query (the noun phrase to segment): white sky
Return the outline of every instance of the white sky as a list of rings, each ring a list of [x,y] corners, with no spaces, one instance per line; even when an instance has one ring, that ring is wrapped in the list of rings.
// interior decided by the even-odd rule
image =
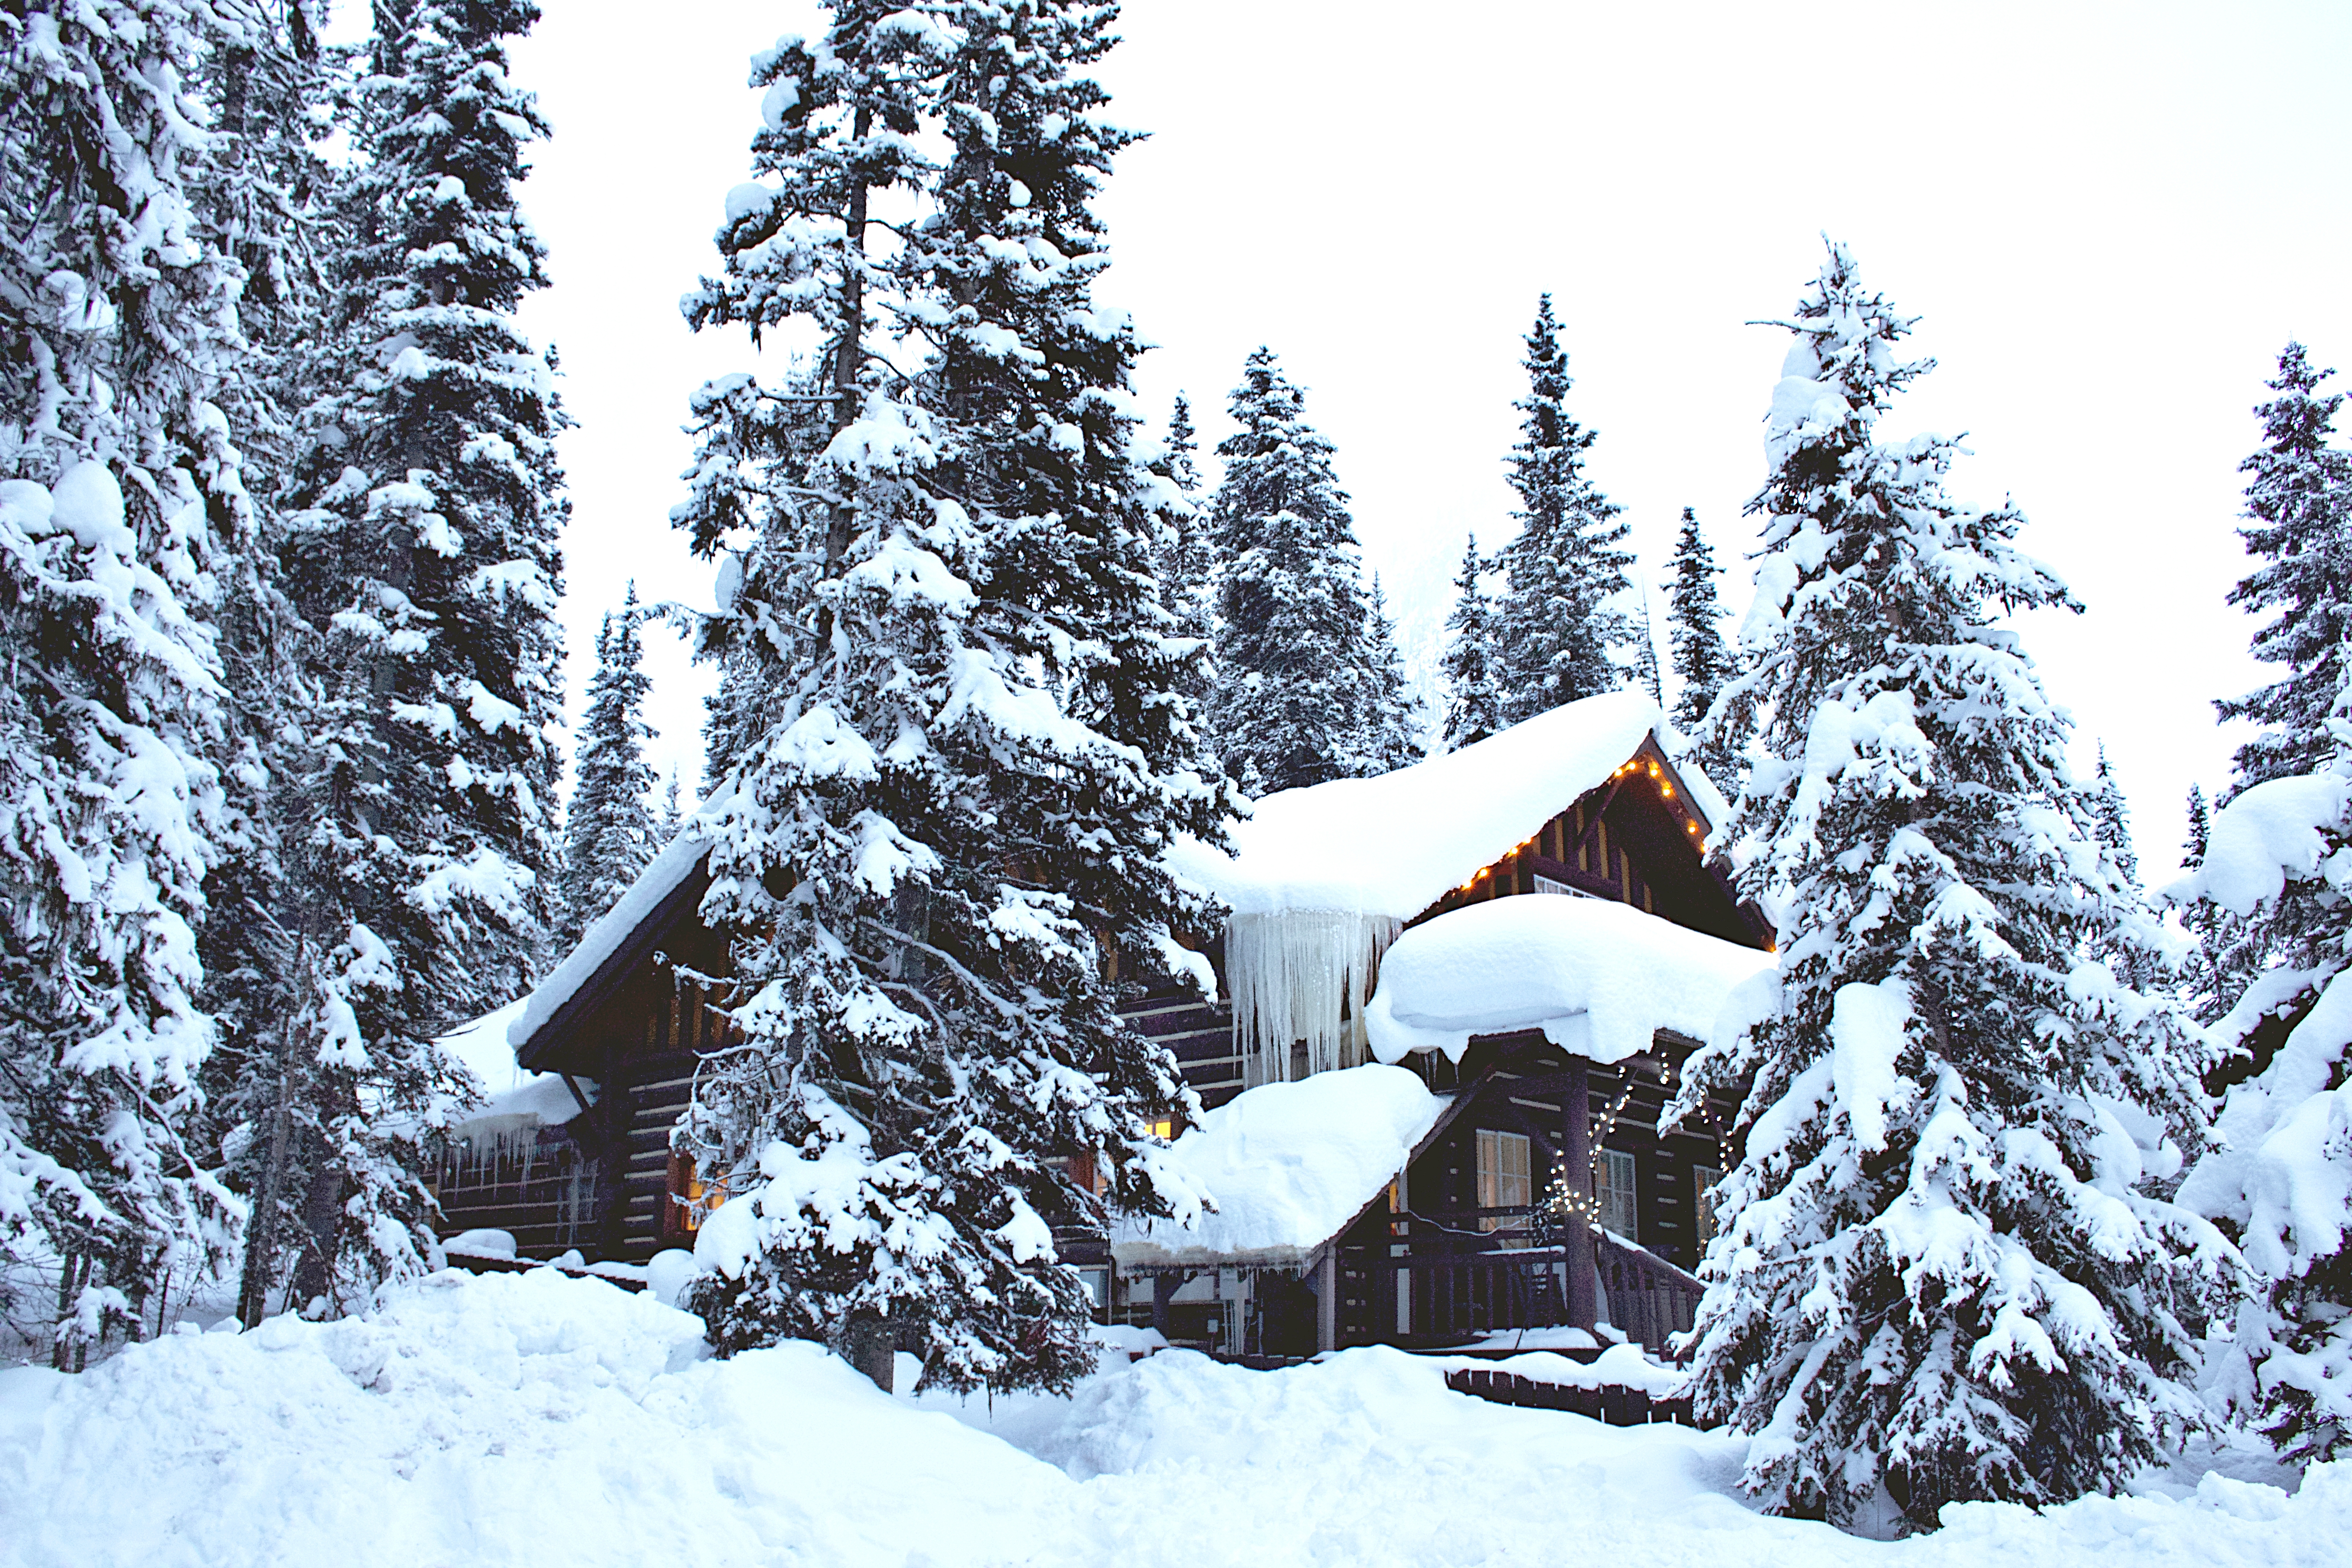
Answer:
[[[1699,5],[1485,4],[1454,7],[1233,0],[1130,0],[1103,79],[1116,97],[1108,117],[1152,134],[1125,155],[1102,203],[1116,260],[1099,297],[1132,310],[1150,342],[1139,389],[1152,409],[1188,389],[1209,447],[1229,430],[1223,404],[1250,347],[1273,344],[1332,440],[1365,545],[1413,645],[1434,637],[1465,529],[1494,545],[1508,530],[1502,458],[1515,435],[1521,339],[1539,289],[1554,292],[1600,485],[1629,511],[1646,578],[1659,580],[1682,505],[1693,504],[1727,566],[1727,600],[1744,610],[1753,529],[1739,509],[1762,479],[1761,416],[1787,336],[1744,321],[1786,315],[1818,266],[1824,230],[1853,246],[1865,279],[1924,321],[1914,342],[1942,363],[1886,426],[1969,434],[1954,490],[1966,501],[2013,497],[2031,521],[2021,542],[2074,584],[2086,616],[2036,615],[2024,630],[2054,695],[2114,756],[2152,879],[2177,858],[2189,783],[2224,784],[2235,736],[2216,730],[2209,700],[2268,679],[2225,593],[2241,573],[2238,465],[2259,438],[2250,410],[2290,334],[2324,363],[2352,365],[2346,153],[2352,144],[2352,7],[2338,4]],[[551,253],[555,287],[529,306],[528,329],[561,347],[571,413],[568,632],[575,711],[590,672],[594,625],[633,575],[642,595],[708,605],[710,577],[666,523],[689,450],[677,428],[695,384],[758,362],[740,333],[690,335],[675,300],[707,268],[724,191],[745,177],[757,98],[743,86],[751,50],[819,23],[813,5],[703,0],[661,26],[623,0],[556,0],[515,63],[555,126],[523,197]],[[702,672],[656,631],[649,640],[660,765],[697,785]]]

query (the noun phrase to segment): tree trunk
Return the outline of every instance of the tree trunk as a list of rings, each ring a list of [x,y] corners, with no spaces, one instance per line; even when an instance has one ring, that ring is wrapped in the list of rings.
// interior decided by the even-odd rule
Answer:
[[[869,1311],[852,1314],[845,1332],[842,1350],[845,1359],[886,1394],[894,1392],[895,1370],[895,1331],[888,1319]]]

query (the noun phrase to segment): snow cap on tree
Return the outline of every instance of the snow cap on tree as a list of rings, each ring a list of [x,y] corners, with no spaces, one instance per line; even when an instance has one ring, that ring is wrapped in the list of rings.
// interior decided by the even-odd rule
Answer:
[[[1835,246],[1788,327],[1793,339],[1767,423],[1770,477],[1749,508],[1765,521],[1748,671],[1731,681],[1715,712],[1755,762],[1728,827],[1754,895],[1780,931],[1780,958],[1693,1061],[1672,1115],[1690,1116],[1710,1092],[1743,1092],[1744,1159],[1717,1190],[1721,1229],[1701,1269],[1709,1286],[1694,1331],[1697,1398],[1753,1435],[1744,1484],[1775,1510],[1817,1508],[1856,1529],[1888,1512],[1931,1526],[1944,1503],[1979,1497],[2042,1503],[2118,1487],[2202,1407],[2186,1386],[2210,1287],[2225,1274],[2230,1249],[2210,1225],[2156,1194],[2196,1147],[2206,1049],[2177,1002],[2119,979],[2117,960],[2156,973],[2163,935],[2097,837],[2097,816],[2064,762],[2069,729],[2001,613],[2074,604],[2062,583],[2015,548],[2016,511],[1961,507],[1943,489],[1954,445],[1930,435],[1883,444],[1876,420],[1925,366],[1899,353],[1911,321],[1863,285],[1846,251]]]

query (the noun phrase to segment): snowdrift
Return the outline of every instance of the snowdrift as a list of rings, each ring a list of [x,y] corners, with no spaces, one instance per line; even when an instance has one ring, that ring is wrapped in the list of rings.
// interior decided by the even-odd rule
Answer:
[[[0,1373],[0,1563],[12,1568],[199,1568],[691,1563],[851,1568],[1003,1564],[1139,1568],[1306,1562],[1366,1568],[1562,1561],[1788,1565],[2032,1563],[2036,1568],[2340,1563],[2352,1522],[2352,1465],[2315,1468],[2296,1493],[2213,1474],[2036,1513],[2000,1504],[1951,1509],[1940,1533],[1892,1545],[1849,1539],[1822,1525],[1758,1517],[1729,1494],[1745,1440],[1678,1427],[1609,1428],[1575,1415],[1491,1405],[1445,1390],[1443,1362],[1367,1349],[1277,1373],[1249,1373],[1177,1352],[1103,1372],[1068,1399],[889,1398],[815,1347],[796,1344],[719,1363],[702,1358],[697,1320],[601,1283],[547,1273],[433,1277],[365,1319],[322,1326],[277,1319],[251,1334],[186,1334],[136,1347],[77,1379],[34,1368]]]

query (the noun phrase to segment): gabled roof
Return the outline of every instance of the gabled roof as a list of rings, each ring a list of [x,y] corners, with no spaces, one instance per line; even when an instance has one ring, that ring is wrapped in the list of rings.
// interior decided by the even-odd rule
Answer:
[[[655,859],[612,910],[588,928],[578,945],[523,1002],[507,1037],[520,1067],[538,1069],[546,1053],[582,1017],[599,1005],[698,906],[709,880],[705,867],[709,843],[691,818],[688,826]]]
[[[1691,808],[1702,842],[1728,815],[1719,793],[1693,768],[1674,765],[1655,739],[1668,731],[1660,709],[1638,691],[1619,691],[1564,705],[1470,746],[1379,777],[1340,780],[1272,795],[1257,802],[1252,817],[1233,824],[1231,856],[1192,840],[1180,841],[1169,857],[1179,875],[1223,899],[1239,915],[1327,911],[1406,921],[1524,842],[1557,814],[1646,749]]]

